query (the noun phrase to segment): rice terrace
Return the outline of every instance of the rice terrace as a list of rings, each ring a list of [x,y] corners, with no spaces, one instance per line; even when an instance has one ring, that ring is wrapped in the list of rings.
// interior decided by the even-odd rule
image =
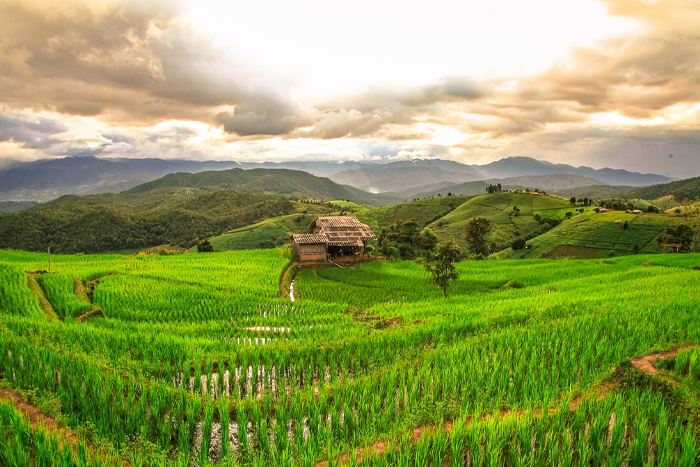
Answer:
[[[379,261],[347,268],[301,269],[295,278],[296,301],[280,296],[278,282],[289,261],[274,249],[170,256],[52,255],[52,273],[31,274],[40,288],[29,289],[25,272],[45,268],[45,254],[5,251],[0,254],[2,276],[0,370],[4,383],[2,413],[4,459],[16,463],[23,459],[63,459],[69,466],[73,449],[79,465],[209,465],[366,465],[623,465],[695,465],[698,451],[699,317],[700,255],[642,255],[599,260],[533,260],[465,261],[456,266],[462,279],[454,282],[447,300],[426,279],[427,271],[415,263]],[[18,396],[59,424],[25,422],[11,401]],[[677,348],[646,365],[634,364],[646,355]],[[100,316],[80,320],[93,306],[102,309]],[[97,283],[87,298],[84,284]]]

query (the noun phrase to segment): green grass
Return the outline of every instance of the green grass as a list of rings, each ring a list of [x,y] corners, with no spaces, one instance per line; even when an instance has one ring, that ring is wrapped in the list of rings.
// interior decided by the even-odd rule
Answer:
[[[570,253],[573,257],[590,258],[595,249],[598,257],[607,256],[611,250],[617,255],[633,255],[636,245],[641,253],[661,253],[662,251],[655,239],[665,228],[678,222],[679,218],[662,214],[630,214],[620,211],[613,211],[602,213],[588,211],[563,222],[562,224],[528,242],[530,248],[514,251],[509,249],[497,254],[501,258],[527,258],[560,257]],[[624,221],[628,221],[628,228],[624,228]]]

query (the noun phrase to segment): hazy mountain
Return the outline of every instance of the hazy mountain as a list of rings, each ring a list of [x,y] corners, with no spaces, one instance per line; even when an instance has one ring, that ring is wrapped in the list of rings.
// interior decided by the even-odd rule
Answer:
[[[602,182],[596,179],[579,175],[556,174],[552,175],[530,175],[514,177],[510,177],[502,179],[491,179],[485,181],[491,184],[495,184],[500,183],[504,186],[516,187],[537,188],[545,190],[552,190],[576,187],[582,187],[594,185],[603,185]]]
[[[0,201],[10,200],[19,201],[47,201],[66,194],[89,194],[118,192],[132,188],[144,182],[150,181],[174,172],[198,172],[208,170],[220,170],[237,166],[236,162],[228,162],[150,159],[108,159],[93,157],[69,157],[60,159],[44,160],[27,163],[15,164],[4,170],[0,170]]]
[[[567,174],[592,178],[599,184],[638,186],[671,181],[666,177],[650,174],[640,174],[623,170],[602,169],[598,170],[539,161],[528,157],[512,157],[484,165],[468,165],[446,160],[410,160],[385,163],[381,161],[365,162],[304,161],[252,163],[150,159],[109,159],[93,157],[71,157],[25,163],[14,163],[0,171],[0,201],[47,201],[65,194],[91,194],[117,192],[130,189],[142,183],[152,181],[171,173],[184,172],[195,173],[236,168],[257,170],[267,168],[300,170],[320,176],[328,176],[336,183],[375,193],[393,192],[385,196],[370,198],[365,194],[354,192],[355,199],[374,204],[395,201],[397,192],[404,199],[412,197],[415,193],[432,191],[448,185],[474,181],[517,177]],[[290,193],[301,187],[287,186],[286,190]],[[522,181],[524,185],[535,184]]]
[[[266,162],[258,163],[250,162],[240,163],[239,166],[245,169],[266,168],[277,169],[284,169],[299,170],[307,172],[317,176],[326,177],[337,173],[341,171],[360,169],[375,167],[383,164],[376,162],[362,162],[346,161],[342,162],[330,161],[291,161],[287,162]]]
[[[418,191],[441,182],[460,183],[481,180],[499,180],[516,177],[550,175],[559,177],[566,175],[588,177],[591,184],[604,184],[640,186],[671,181],[668,177],[652,174],[643,174],[616,169],[594,169],[587,167],[575,167],[564,164],[555,164],[526,157],[511,157],[483,165],[466,165],[454,161],[438,160],[419,160],[394,162],[374,167],[342,171],[329,177],[339,183],[351,185],[371,192],[403,192],[412,187]],[[550,185],[564,188],[563,184],[553,184],[550,179]]]
[[[601,185],[600,181],[587,177],[564,174],[554,175],[525,176],[473,181],[456,184],[442,182],[431,186],[417,187],[421,191],[413,190],[406,190],[396,193],[386,193],[395,196],[403,195],[404,199],[416,197],[420,198],[451,193],[455,195],[472,195],[483,194],[489,185],[501,184],[503,189],[518,189],[523,188],[540,189],[550,191],[555,191],[559,189],[573,187],[581,187],[593,185]]]
[[[327,178],[318,177],[302,171],[285,169],[255,169],[245,170],[237,168],[228,170],[216,171],[207,171],[194,174],[188,173],[176,173],[167,175],[161,178],[138,186],[126,192],[125,194],[144,193],[167,189],[182,188],[205,190],[220,189],[231,189],[240,191],[273,193],[290,197],[322,199],[327,200],[337,200],[342,199],[367,204],[384,204],[378,197],[355,188],[343,186]]]
[[[31,201],[0,201],[0,212],[14,212],[28,208],[33,206],[37,204],[37,202]]]

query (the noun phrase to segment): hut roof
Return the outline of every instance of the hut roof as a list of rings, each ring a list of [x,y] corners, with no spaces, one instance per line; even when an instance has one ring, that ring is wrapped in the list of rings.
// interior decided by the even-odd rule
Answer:
[[[328,242],[327,236],[322,234],[293,234],[292,237],[294,241],[298,244],[317,244],[322,243],[324,244]]]
[[[376,240],[376,237],[370,227],[363,223],[353,216],[322,216],[317,219],[316,224],[316,233],[324,235],[328,238],[328,245],[333,246],[363,246],[365,241]]]

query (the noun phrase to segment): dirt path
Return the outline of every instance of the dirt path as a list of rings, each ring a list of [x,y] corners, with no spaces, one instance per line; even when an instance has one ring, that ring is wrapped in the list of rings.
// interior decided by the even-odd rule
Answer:
[[[656,360],[674,357],[681,351],[696,347],[698,345],[690,345],[657,353],[646,355],[639,358],[631,360],[631,364],[639,371],[652,375],[659,375],[658,370],[652,365]]]
[[[46,415],[36,407],[23,400],[22,398],[9,388],[0,388],[0,401],[10,401],[14,404],[15,408],[24,414],[29,420],[33,429],[38,429],[42,424],[51,431],[56,430],[66,440],[73,444],[77,445],[79,441],[78,437],[69,429],[61,427],[56,420]]]
[[[63,447],[66,442],[70,444],[74,455],[78,455],[78,448],[80,441],[77,435],[68,428],[60,424],[53,418],[45,414],[35,406],[22,399],[19,395],[9,388],[0,388],[0,401],[4,402],[9,401],[13,403],[15,408],[23,414],[29,421],[32,428],[36,430],[43,426],[51,432],[56,431],[60,447]],[[106,453],[101,452],[94,446],[87,444],[88,452],[93,456],[98,456],[103,460],[107,459]],[[129,467],[128,463],[123,461],[119,464],[125,467]]]
[[[675,357],[679,351],[697,347],[697,345],[688,345],[657,353],[647,355],[629,361],[637,371],[652,375],[659,375],[658,370],[652,365],[656,360]],[[608,381],[601,385],[597,385],[589,389],[586,394],[573,399],[569,405],[569,410],[573,412],[578,408],[585,397],[596,396],[598,402],[619,385],[618,381]],[[379,442],[371,446],[357,450],[356,459],[357,463],[361,463],[363,456],[382,455],[386,452],[387,447],[385,442]],[[425,425],[412,430],[409,444],[415,444],[424,436],[438,431],[439,425]],[[527,412],[521,409],[516,411],[508,410],[500,412],[498,416],[500,420],[512,416],[524,417]],[[454,421],[444,421],[442,427],[445,432],[451,431],[454,425]],[[350,454],[344,453],[339,457],[340,465],[346,465],[350,458]],[[481,416],[480,421],[486,421],[493,417],[492,413]],[[317,462],[316,467],[328,467],[328,461]],[[534,409],[534,415],[538,417],[542,415],[542,409]],[[468,417],[465,425],[469,426],[474,421],[474,417]],[[553,415],[557,410],[549,408],[549,414]],[[679,385],[677,381],[667,378],[672,384]]]

